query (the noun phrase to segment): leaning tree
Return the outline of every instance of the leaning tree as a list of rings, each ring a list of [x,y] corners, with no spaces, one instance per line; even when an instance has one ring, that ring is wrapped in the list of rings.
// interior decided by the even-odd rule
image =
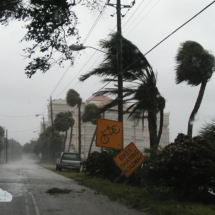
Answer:
[[[124,113],[130,114],[129,117],[133,117],[138,121],[140,118],[144,123],[144,119],[147,118],[149,123],[150,142],[150,146],[157,148],[161,137],[163,124],[163,112],[165,105],[165,99],[161,95],[156,85],[156,77],[153,70],[151,66],[145,57],[135,45],[124,37],[122,37],[122,51],[123,79],[124,83],[134,84],[133,87],[129,86],[123,88],[123,102],[133,102],[129,107]],[[117,34],[110,34],[110,40],[102,40],[100,43],[101,47],[106,52],[105,57],[103,61],[99,66],[99,67],[85,74],[80,77],[80,81],[84,81],[90,77],[94,75],[100,76],[104,77],[103,82],[113,82],[117,83],[118,72],[117,67]],[[107,88],[96,93],[94,95],[112,95],[116,98],[109,103],[103,107],[100,111],[105,111],[109,110],[118,104],[118,88]],[[160,112],[160,127],[157,133],[157,113]]]
[[[69,90],[68,91],[66,97],[67,104],[71,107],[75,107],[77,104],[78,108],[78,125],[79,141],[79,153],[81,157],[81,106],[82,100],[79,94],[79,93],[72,89],[71,89]]]
[[[96,125],[97,119],[98,118],[102,117],[101,116],[100,112],[100,108],[93,103],[92,103],[85,105],[85,109],[84,112],[82,116],[82,121],[85,122],[90,122],[94,125]],[[96,134],[96,129],[95,129],[91,142],[89,149],[88,155],[90,154],[93,142],[95,138]]]
[[[66,112],[61,112],[57,114],[54,121],[54,126],[55,130],[62,132],[65,132],[64,147],[64,152],[65,150],[66,143],[67,137],[67,132],[70,127],[70,119],[71,115],[70,115]]]
[[[187,82],[188,85],[195,86],[201,85],[197,99],[193,109],[189,118],[188,124],[187,135],[191,136],[192,138],[193,124],[195,119],[195,115],[196,115],[200,107],[203,98],[207,83],[210,79],[215,69],[215,59],[213,55],[211,54],[206,50],[198,43],[194,41],[187,41],[183,43],[182,42],[178,50],[176,57],[176,84],[179,84],[183,82]]]

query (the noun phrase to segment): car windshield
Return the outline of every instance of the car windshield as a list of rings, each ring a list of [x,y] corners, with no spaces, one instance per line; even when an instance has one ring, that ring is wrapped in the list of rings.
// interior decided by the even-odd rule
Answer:
[[[64,154],[62,157],[63,160],[69,160],[80,161],[80,157],[79,154],[74,154],[66,153],[68,154]]]

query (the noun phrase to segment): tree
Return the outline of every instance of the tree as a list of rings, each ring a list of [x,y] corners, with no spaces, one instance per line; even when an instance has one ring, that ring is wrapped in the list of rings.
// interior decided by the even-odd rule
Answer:
[[[207,123],[201,127],[200,132],[199,130],[199,135],[204,138],[210,141],[213,145],[215,147],[215,119],[212,119],[211,122]],[[213,149],[215,150],[215,148]]]
[[[54,121],[54,127],[57,131],[64,132],[65,132],[64,147],[64,151],[67,149],[65,149],[67,137],[67,132],[70,127],[70,123],[72,115],[71,112],[61,112],[57,114]]]
[[[132,103],[126,110],[125,113],[129,113],[129,117],[131,117],[137,121],[137,123],[140,119],[142,120],[142,124],[144,124],[144,119],[147,118],[148,120],[148,124],[150,139],[150,147],[153,148],[157,149],[157,148],[159,144],[162,133],[163,123],[163,117],[165,105],[165,101],[164,97],[162,97],[157,87],[156,86],[156,78],[154,73],[152,69],[150,67],[149,69],[146,73],[146,75],[141,78],[141,81],[138,87],[134,89],[125,88],[124,91],[128,94],[125,96],[129,96],[132,95],[132,97],[124,100],[127,102],[132,101],[133,105]],[[159,130],[157,133],[157,115],[158,111],[160,114],[160,121]]]
[[[82,117],[82,121],[85,122],[90,122],[95,125],[96,125],[97,118],[100,118],[101,116],[100,111],[99,113],[100,108],[98,108],[95,104],[91,103],[93,104],[87,104],[85,107],[84,113],[83,113]],[[96,128],[92,138],[89,150],[88,155],[90,154],[93,142],[95,138],[96,132]]]
[[[79,141],[79,153],[81,157],[81,106],[82,100],[80,96],[75,90],[71,89],[67,92],[66,98],[67,104],[71,107],[73,107],[77,105],[78,107],[78,125]]]
[[[26,57],[32,59],[26,67],[25,70],[26,75],[30,78],[39,70],[43,72],[43,73],[47,71],[55,64],[62,66],[64,61],[69,60],[73,64],[74,57],[72,52],[69,48],[67,42],[72,39],[76,42],[78,42],[80,37],[76,27],[78,23],[78,18],[76,14],[73,10],[73,7],[78,4],[84,5],[92,9],[101,10],[101,5],[99,0],[50,0],[46,1],[36,0],[31,0],[31,3],[25,0],[1,0],[0,5],[0,24],[7,25],[13,20],[21,21],[27,23],[25,26],[27,32],[21,41],[31,42],[32,46],[25,49],[24,50]]]
[[[73,127],[75,123],[75,121],[72,117],[71,115],[70,122],[70,130],[71,128],[70,136],[69,145],[68,152],[70,152],[71,145],[73,133]]]
[[[192,138],[193,125],[195,118],[195,116],[197,113],[201,104],[204,94],[207,83],[210,79],[215,69],[215,59],[213,55],[211,54],[206,50],[198,43],[194,41],[187,41],[183,43],[182,42],[178,50],[176,57],[176,84],[180,84],[180,83],[185,81],[188,85],[195,86],[201,85],[197,99],[193,109],[189,118],[188,124],[187,135],[191,136]]]
[[[163,124],[163,111],[165,107],[165,99],[161,95],[159,91],[156,86],[156,78],[153,70],[151,66],[145,57],[133,43],[123,37],[122,39],[123,73],[123,80],[125,84],[127,82],[136,84],[133,88],[129,87],[123,87],[123,96],[124,102],[133,102],[125,112],[125,113],[129,113],[129,117],[132,117],[138,121],[141,119],[143,123],[145,118],[147,118],[149,123],[150,141],[150,147],[157,147],[159,143],[161,137]],[[116,39],[117,35],[112,33],[110,40],[106,41],[102,40],[100,43],[101,46],[106,52],[104,61],[95,69],[80,77],[80,80],[83,81],[94,75],[102,76],[106,77],[102,81],[107,82],[112,81],[117,82],[117,58],[115,57],[117,53],[116,45],[117,41]],[[103,107],[100,111],[105,111],[109,110],[118,104],[118,88],[109,88],[94,94],[97,95],[112,95],[116,98],[108,104]],[[159,132],[157,132],[157,116],[156,116],[159,111],[160,113],[160,125]],[[147,115],[144,113],[147,112]]]
[[[34,148],[33,152],[37,154],[41,153],[42,155],[42,160],[45,161],[53,161],[53,155],[54,157],[53,151],[54,147],[52,139],[52,129],[51,127],[47,127],[40,135],[34,146]],[[56,132],[54,132],[55,144],[55,152],[58,153],[62,151],[63,149],[63,139],[62,135],[61,135]]]

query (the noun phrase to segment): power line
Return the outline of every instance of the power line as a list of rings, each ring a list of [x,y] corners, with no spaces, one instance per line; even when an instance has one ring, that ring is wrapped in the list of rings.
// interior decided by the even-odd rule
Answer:
[[[144,55],[144,56],[151,52],[153,50],[168,38],[178,31],[181,28],[191,21],[193,19],[203,12],[205,10],[210,7],[214,2],[215,4],[215,1],[212,2],[208,5],[195,15],[183,24],[170,34],[158,43],[152,48],[147,52]],[[138,61],[143,57],[138,58],[135,62],[134,62],[124,69],[123,72]],[[107,83],[103,86],[103,87],[94,93],[94,94],[99,92],[110,83],[111,83],[111,81]],[[94,96],[92,96],[88,98],[85,102],[88,100]]]
[[[36,114],[34,115],[30,115],[20,116],[16,116],[4,115],[0,115],[0,116],[7,117],[15,117],[13,118],[17,117],[19,118],[22,117],[30,117],[34,116],[34,118]]]
[[[92,32],[96,26],[102,15],[106,7],[106,4],[102,9],[99,15],[93,25],[85,38],[83,42],[83,44],[87,41]],[[54,89],[51,94],[52,95],[57,88],[61,82],[63,78],[64,78],[70,67],[69,65],[66,70],[62,76]],[[78,53],[77,53],[74,58],[75,61],[76,56],[77,58]]]
[[[123,26],[123,29],[126,25],[134,15],[137,11],[138,10],[142,7],[141,6],[144,2],[143,0],[141,3],[134,12],[131,16]],[[148,4],[147,2],[147,4],[143,9],[143,10],[141,10],[139,14],[138,14],[134,20],[136,20],[146,7],[152,2],[150,0]],[[134,21],[132,22],[131,23],[127,28],[127,30],[130,26]]]
[[[39,129],[38,126],[37,128],[27,129],[29,130],[16,131],[10,131],[10,133],[14,133],[23,132],[29,131],[37,129]]]
[[[146,12],[146,14],[135,26],[131,29],[127,35],[128,35],[138,26],[140,22],[142,22],[143,19],[151,12],[160,1],[161,0],[158,0],[155,4],[149,11],[147,14]]]

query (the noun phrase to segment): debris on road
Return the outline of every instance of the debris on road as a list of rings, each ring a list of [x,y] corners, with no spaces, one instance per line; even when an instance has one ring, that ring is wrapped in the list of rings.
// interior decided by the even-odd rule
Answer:
[[[45,192],[51,194],[66,194],[71,192],[73,190],[67,189],[53,188],[50,189]]]

